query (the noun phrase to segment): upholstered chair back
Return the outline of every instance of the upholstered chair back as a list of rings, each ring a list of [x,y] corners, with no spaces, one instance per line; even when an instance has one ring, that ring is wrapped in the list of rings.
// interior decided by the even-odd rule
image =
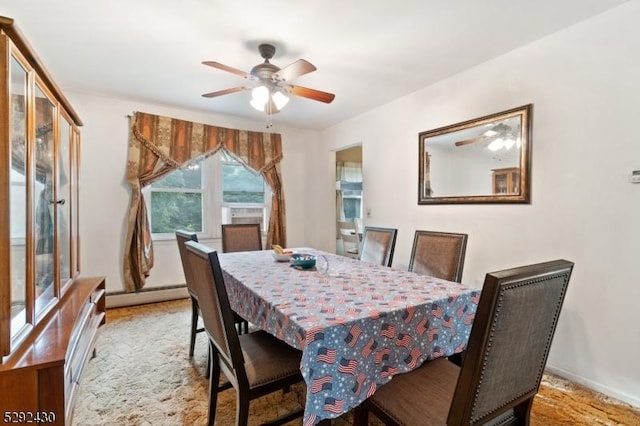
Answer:
[[[432,276],[450,281],[461,282],[468,236],[467,234],[424,231],[415,231],[415,235],[409,263],[409,270],[424,275]]]

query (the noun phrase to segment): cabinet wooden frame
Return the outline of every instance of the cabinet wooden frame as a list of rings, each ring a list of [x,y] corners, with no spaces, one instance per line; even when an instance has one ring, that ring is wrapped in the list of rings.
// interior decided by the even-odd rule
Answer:
[[[8,360],[18,347],[37,329],[40,322],[45,322],[53,313],[57,304],[65,292],[71,288],[75,279],[79,277],[79,222],[77,209],[79,190],[77,181],[79,169],[80,135],[78,128],[82,123],[77,115],[48,73],[31,47],[10,19],[0,16],[0,120],[0,202],[5,208],[0,209],[0,365]],[[53,153],[53,158],[47,161],[47,176],[52,180],[51,199],[44,200],[50,204],[53,235],[53,245],[46,263],[47,276],[45,288],[46,298],[40,298],[36,293],[36,246],[35,242],[36,216],[36,137],[37,117],[36,104],[49,103],[46,124],[50,126],[51,134],[47,151]],[[13,262],[15,240],[12,236],[11,190],[12,186],[12,162],[13,148],[11,139],[15,112],[11,107],[14,103],[12,73],[22,73],[26,76],[20,80],[20,85],[26,84],[16,94],[24,97],[25,108],[20,123],[20,137],[25,139],[18,144],[25,154],[20,154],[21,172],[24,176],[24,235],[24,243],[19,236],[19,245],[24,252],[24,263],[17,269]],[[64,161],[69,175],[65,177],[65,184],[68,191],[65,222],[67,230],[63,241],[59,239],[59,215],[60,161]],[[12,315],[12,276],[19,270],[24,277],[24,283],[19,285],[20,306],[24,305],[24,312],[16,308]],[[59,157],[61,126],[68,126],[63,135],[68,138],[65,158]],[[65,276],[61,281],[60,256],[62,246],[65,251]],[[47,98],[37,102],[36,97]]]
[[[80,119],[51,78],[37,56],[9,18],[0,17],[0,202],[3,206],[0,210],[0,396],[0,413],[56,413],[48,424],[61,426],[70,424],[78,383],[84,367],[93,354],[99,328],[105,321],[105,277],[80,277],[79,244],[79,201]]]

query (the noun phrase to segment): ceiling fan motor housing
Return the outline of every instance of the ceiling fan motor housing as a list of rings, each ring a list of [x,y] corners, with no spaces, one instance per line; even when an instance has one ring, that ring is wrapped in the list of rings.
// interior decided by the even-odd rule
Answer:
[[[260,56],[266,60],[267,60],[271,59],[274,55],[276,50],[275,46],[274,46],[270,44],[260,44],[258,47],[259,53],[262,55]]]
[[[259,79],[263,80],[265,79],[270,80],[272,79],[272,75],[280,70],[280,68],[268,62],[266,62],[261,64],[254,66],[250,72],[251,75]]]
[[[275,46],[268,44],[260,44],[258,48],[261,55],[265,59],[264,63],[259,64],[253,67],[249,74],[261,80],[272,80],[272,75],[281,69],[275,65],[270,63],[268,59],[271,59],[275,53]]]

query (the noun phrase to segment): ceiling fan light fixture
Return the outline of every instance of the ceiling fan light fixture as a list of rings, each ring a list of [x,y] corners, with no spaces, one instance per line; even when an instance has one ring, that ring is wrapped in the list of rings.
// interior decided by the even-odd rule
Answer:
[[[269,90],[266,86],[262,86],[262,85],[257,87],[252,90],[252,99],[256,100],[260,102],[266,103],[269,97]]]
[[[287,104],[289,101],[289,97],[288,97],[281,92],[277,91],[272,94],[272,99],[278,111],[282,110]]]
[[[266,103],[269,99],[269,89],[264,86],[258,86],[252,90],[252,98],[249,104],[254,108],[259,111],[264,111]]]
[[[250,100],[250,105],[255,109],[261,112],[265,112],[265,108],[266,102],[261,101],[254,98]]]
[[[316,70],[315,66],[304,59],[300,59],[282,68],[270,63],[270,59],[275,55],[275,45],[264,43],[259,45],[258,50],[265,61],[253,67],[249,73],[215,61],[202,61],[205,65],[240,76],[257,84],[253,89],[249,86],[239,86],[203,94],[202,97],[211,98],[250,90],[252,94],[250,104],[254,109],[267,114],[267,128],[271,127],[270,115],[280,112],[286,106],[289,100],[289,94],[329,104],[334,100],[335,94],[305,87],[293,85],[289,82],[296,78]]]

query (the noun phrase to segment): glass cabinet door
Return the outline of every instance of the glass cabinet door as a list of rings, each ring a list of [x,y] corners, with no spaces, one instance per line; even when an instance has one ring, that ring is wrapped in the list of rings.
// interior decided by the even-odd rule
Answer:
[[[507,181],[508,175],[503,173],[496,173],[494,176],[494,186],[493,193],[496,194],[506,194],[508,191],[508,183]]]
[[[28,323],[27,310],[28,291],[27,280],[27,253],[26,248],[27,230],[27,92],[28,72],[15,57],[11,55],[10,66],[10,85],[9,134],[10,138],[9,153],[9,171],[10,193],[9,197],[10,233],[10,286],[11,314],[10,337],[14,336]]]
[[[520,190],[520,184],[519,180],[520,176],[519,169],[514,169],[514,170],[510,172],[510,193],[513,194],[519,194]]]
[[[60,288],[64,287],[67,282],[71,279],[71,242],[70,233],[71,229],[70,218],[70,213],[72,204],[71,187],[71,183],[72,175],[70,170],[72,126],[62,114],[59,123],[58,162],[58,171],[57,175],[58,189],[56,196],[57,224],[59,251],[59,274]]]
[[[80,274],[79,221],[78,217],[79,207],[79,169],[80,147],[80,134],[76,127],[72,128],[71,147],[71,177],[71,252],[72,278],[76,277]]]
[[[55,105],[39,85],[35,84],[35,176],[34,189],[35,215],[34,219],[35,281],[36,315],[44,310],[48,303],[57,296],[54,284],[55,268],[54,270],[55,249],[54,232],[55,220],[54,213],[55,209],[54,176],[54,129]]]

